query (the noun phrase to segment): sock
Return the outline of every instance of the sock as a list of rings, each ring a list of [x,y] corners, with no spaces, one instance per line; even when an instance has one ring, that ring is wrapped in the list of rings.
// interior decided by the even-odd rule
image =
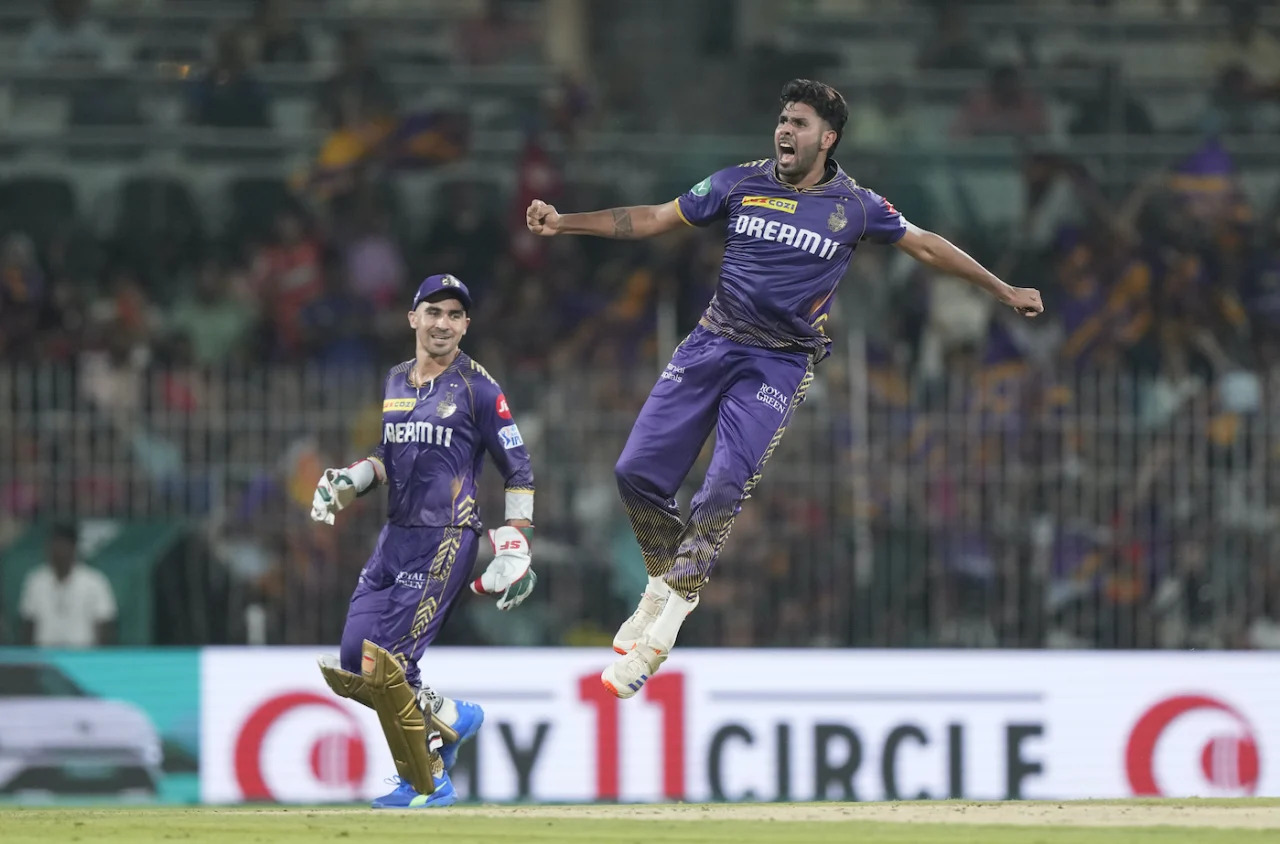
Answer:
[[[688,601],[674,591],[669,590],[668,598],[660,614],[647,635],[651,645],[667,651],[674,646],[680,629],[685,619],[697,605],[698,599]]]
[[[665,597],[671,590],[662,577],[649,576],[646,591],[647,594],[655,598]]]
[[[459,715],[456,704],[452,699],[439,694],[433,703],[433,714],[441,720],[442,722],[451,727],[458,721]]]
[[[424,687],[419,693],[420,703],[425,711],[429,707],[432,714],[447,726],[452,727],[456,724],[459,716],[456,704],[453,700],[440,694],[429,687]]]

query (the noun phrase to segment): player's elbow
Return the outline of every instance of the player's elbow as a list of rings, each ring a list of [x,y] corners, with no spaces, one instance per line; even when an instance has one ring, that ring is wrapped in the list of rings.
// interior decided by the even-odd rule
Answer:
[[[944,259],[946,248],[951,245],[942,237],[932,232],[910,224],[908,230],[896,245],[903,251],[916,260],[931,265],[935,265]]]

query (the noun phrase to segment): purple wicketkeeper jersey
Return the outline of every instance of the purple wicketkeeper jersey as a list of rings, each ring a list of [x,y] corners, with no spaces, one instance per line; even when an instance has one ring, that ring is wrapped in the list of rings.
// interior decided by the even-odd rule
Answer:
[[[684,221],[700,227],[727,217],[725,252],[717,288],[701,322],[711,331],[744,344],[779,349],[808,350],[821,355],[830,341],[822,332],[838,284],[844,276],[857,245],[865,240],[888,245],[898,241],[906,231],[906,222],[886,199],[859,185],[831,160],[822,183],[806,189],[793,188],[776,178],[774,159],[764,159],[717,171],[675,201]]]
[[[533,478],[529,455],[499,385],[484,368],[462,352],[448,368],[423,388],[414,388],[409,379],[415,361],[409,360],[391,369],[386,380],[383,405],[382,442],[370,456],[384,464],[389,490],[389,523],[406,527],[464,526],[479,530],[481,526],[475,495],[486,452],[491,455],[503,476],[507,492],[533,492]]]

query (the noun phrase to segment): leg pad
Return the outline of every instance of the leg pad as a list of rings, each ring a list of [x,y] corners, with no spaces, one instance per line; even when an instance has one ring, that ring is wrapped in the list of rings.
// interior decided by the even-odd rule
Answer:
[[[368,640],[364,640],[362,647],[361,677],[365,691],[380,721],[399,775],[423,795],[431,795],[435,789],[433,773],[435,766],[444,769],[438,755],[427,748],[427,722],[417,700],[416,690],[408,684],[403,667],[389,652]]]

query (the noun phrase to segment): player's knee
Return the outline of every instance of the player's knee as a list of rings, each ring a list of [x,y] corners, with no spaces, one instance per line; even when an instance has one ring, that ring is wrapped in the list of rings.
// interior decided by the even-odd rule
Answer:
[[[620,489],[624,490],[641,488],[643,484],[640,473],[640,462],[633,457],[624,453],[615,464],[615,476]]]

